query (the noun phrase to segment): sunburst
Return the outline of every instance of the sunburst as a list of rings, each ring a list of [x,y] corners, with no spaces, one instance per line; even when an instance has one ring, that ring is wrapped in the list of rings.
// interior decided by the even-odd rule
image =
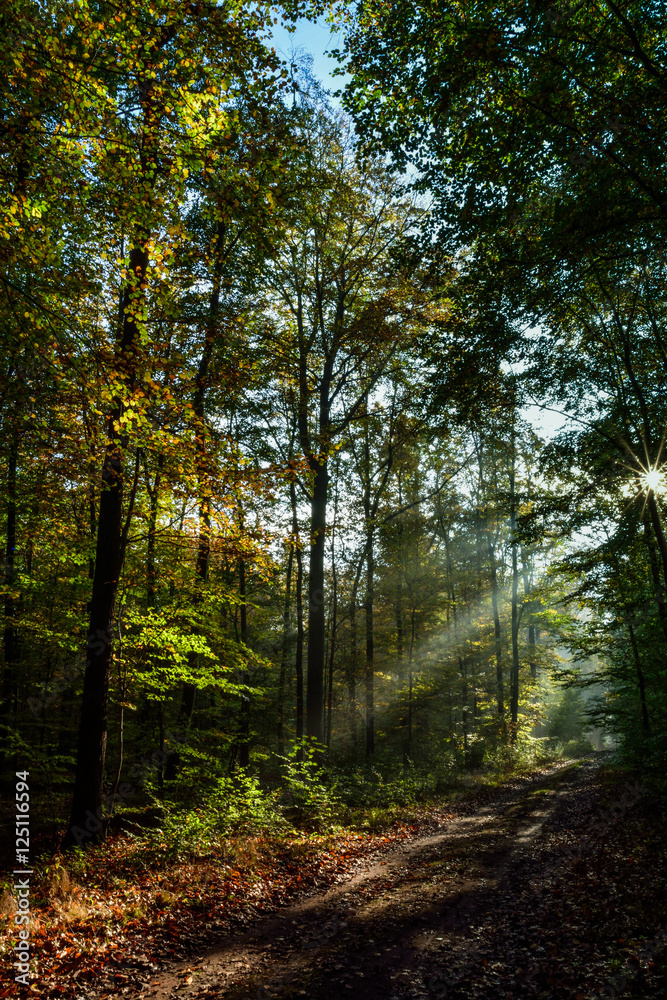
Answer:
[[[645,444],[644,443],[645,461],[641,460],[637,454],[626,444],[626,450],[631,457],[632,463],[620,462],[632,475],[632,479],[627,484],[623,491],[630,501],[643,497],[643,511],[648,503],[654,498],[667,494],[667,463],[661,460],[665,442],[665,434],[663,434],[655,461],[651,461]]]
[[[638,475],[640,488],[648,494],[650,492],[659,495],[665,492],[667,484],[663,470],[656,466],[643,471]]]

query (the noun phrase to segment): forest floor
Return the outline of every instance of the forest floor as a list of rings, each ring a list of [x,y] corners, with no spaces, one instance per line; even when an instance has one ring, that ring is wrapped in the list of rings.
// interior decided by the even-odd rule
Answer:
[[[448,805],[430,806],[410,828],[398,824],[384,835],[352,835],[304,843],[269,859],[258,846],[235,871],[210,859],[188,869],[191,892],[178,907],[167,876],[155,870],[144,877],[157,902],[128,910],[117,925],[104,909],[113,910],[102,864],[95,883],[100,896],[97,917],[83,905],[93,890],[77,889],[79,913],[44,914],[38,975],[30,995],[71,997],[80,1000],[116,996],[140,996],[156,1000],[242,1000],[260,998],[334,1000],[360,994],[367,1000],[498,1000],[505,997],[587,1000],[602,996],[663,1000],[667,993],[667,870],[661,811],[638,783],[593,761],[557,766]],[[215,868],[226,870],[224,887],[213,877]],[[14,985],[8,985],[0,996],[14,996]]]

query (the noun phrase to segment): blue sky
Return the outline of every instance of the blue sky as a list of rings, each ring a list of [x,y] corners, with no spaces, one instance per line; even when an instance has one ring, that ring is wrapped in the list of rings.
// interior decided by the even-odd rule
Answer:
[[[277,53],[288,60],[292,53],[306,52],[313,56],[313,72],[327,89],[334,90],[339,89],[343,82],[342,78],[334,78],[332,74],[337,65],[337,61],[327,54],[327,50],[334,49],[342,44],[342,36],[333,32],[330,26],[322,19],[314,23],[302,19],[297,22],[296,30],[292,35],[280,26],[275,26],[273,30],[273,43]]]

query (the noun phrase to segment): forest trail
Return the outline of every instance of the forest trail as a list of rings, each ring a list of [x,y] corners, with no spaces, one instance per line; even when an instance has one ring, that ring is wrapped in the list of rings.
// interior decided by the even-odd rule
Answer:
[[[467,1000],[505,996],[582,998],[621,995],[605,973],[609,957],[606,937],[595,943],[595,933],[586,933],[596,907],[588,896],[578,921],[563,902],[563,882],[571,884],[581,866],[590,871],[600,840],[634,803],[632,793],[614,813],[599,806],[598,763],[569,764],[513,787],[468,815],[456,815],[435,834],[417,839],[373,862],[325,893],[301,901],[260,922],[243,935],[229,938],[196,963],[182,964],[156,977],[144,995],[156,999],[196,997],[225,1000],[269,997],[332,1000],[358,994],[369,1000],[411,1000],[422,997]],[[630,976],[643,976],[641,955]]]

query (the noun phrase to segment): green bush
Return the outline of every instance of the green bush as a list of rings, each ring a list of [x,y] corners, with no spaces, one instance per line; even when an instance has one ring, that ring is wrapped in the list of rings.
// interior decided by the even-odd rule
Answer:
[[[342,799],[338,789],[338,780],[332,771],[327,772],[321,764],[325,749],[311,740],[305,740],[300,743],[295,742],[288,754],[280,758],[283,783],[279,801],[286,815],[299,824],[315,829],[329,829],[340,821],[342,807]]]
[[[228,775],[218,779],[215,791],[209,796],[206,808],[212,817],[216,831],[221,835],[244,833],[275,832],[285,827],[285,821],[275,792],[263,790],[260,786],[258,777],[241,770],[232,776]]]
[[[276,833],[285,827],[285,821],[275,792],[261,790],[258,777],[241,770],[234,775],[225,775],[216,779],[211,790],[201,796],[200,804],[195,807],[164,799],[158,800],[162,815],[161,826],[156,830],[150,832],[148,838],[151,843],[165,844],[168,853],[174,855],[203,853],[217,847],[224,837],[235,835],[250,835],[266,832]]]
[[[359,766],[352,771],[339,771],[337,779],[338,792],[347,806],[354,807],[388,808],[394,806],[409,806],[436,796],[457,783],[460,770],[460,762],[455,750],[440,747],[429,759],[418,764],[409,758],[404,764],[392,761],[383,768],[378,765]]]
[[[517,772],[526,771],[532,768],[539,767],[555,759],[559,755],[548,738],[537,738],[522,734],[515,744],[499,742],[493,747],[488,748],[485,756],[484,763],[489,770],[501,776]]]
[[[565,757],[578,757],[587,756],[594,752],[594,747],[591,741],[585,735],[578,738],[570,740],[562,745],[561,753]]]

